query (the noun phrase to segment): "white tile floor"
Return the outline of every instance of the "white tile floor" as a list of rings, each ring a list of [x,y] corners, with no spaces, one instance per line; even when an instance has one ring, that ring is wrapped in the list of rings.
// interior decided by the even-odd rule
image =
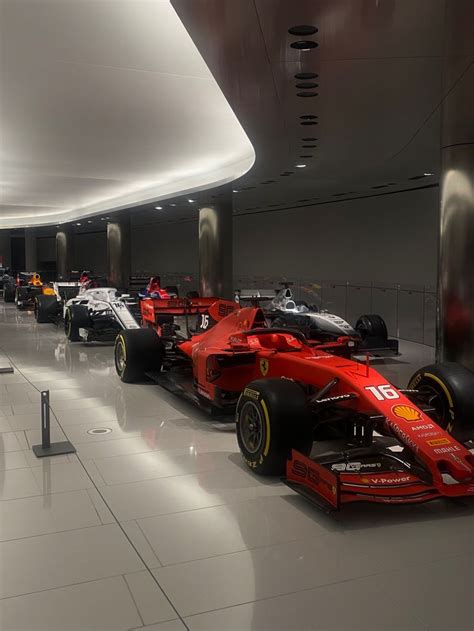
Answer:
[[[36,325],[31,313],[18,313],[14,307],[0,303],[0,365],[14,364],[14,375],[0,375],[0,631],[113,631],[142,629],[150,631],[350,631],[471,631],[474,627],[474,503],[464,502],[456,504],[436,503],[412,507],[350,506],[337,515],[325,515],[276,480],[257,478],[241,465],[234,433],[221,427],[193,407],[153,385],[123,385],[114,374],[111,346],[67,345],[61,330],[51,325]],[[39,390],[50,389],[53,440],[71,439],[78,454],[37,461],[30,447],[40,441]],[[403,356],[377,366],[390,379],[403,386],[417,366],[432,362],[432,350],[415,344],[402,343]],[[112,430],[106,434],[90,435],[87,430],[100,427]]]

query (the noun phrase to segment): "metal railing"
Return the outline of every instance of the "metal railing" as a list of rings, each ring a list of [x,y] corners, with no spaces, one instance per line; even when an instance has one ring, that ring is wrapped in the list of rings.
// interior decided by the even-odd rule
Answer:
[[[391,336],[435,347],[437,299],[436,287],[391,283],[379,283],[368,281],[348,281],[318,280],[302,277],[289,279],[292,283],[291,287],[296,299],[337,314],[354,325],[361,314],[376,313],[384,318]],[[279,277],[237,275],[234,279],[235,289],[264,289],[279,290],[286,279]],[[198,279],[195,273],[183,273],[161,274],[162,285],[177,285],[181,295],[198,289]]]

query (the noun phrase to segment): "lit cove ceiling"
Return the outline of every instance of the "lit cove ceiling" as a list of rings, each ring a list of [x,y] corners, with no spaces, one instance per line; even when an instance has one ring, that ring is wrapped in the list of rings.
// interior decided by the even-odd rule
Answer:
[[[1,75],[0,112],[0,228],[8,228],[54,224],[188,193],[231,181],[249,171],[255,159],[253,147],[201,56],[169,2],[165,0],[99,0],[66,2],[62,0],[2,0],[0,7]]]

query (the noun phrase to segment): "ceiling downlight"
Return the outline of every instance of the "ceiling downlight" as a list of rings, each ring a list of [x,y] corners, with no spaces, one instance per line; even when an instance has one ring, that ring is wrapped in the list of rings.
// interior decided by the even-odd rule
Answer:
[[[303,37],[312,35],[318,32],[318,28],[312,25],[298,25],[288,29],[289,34],[297,36],[303,36]]]
[[[299,89],[313,89],[318,87],[318,84],[317,84],[313,82],[300,82],[296,84],[295,87]]]
[[[317,42],[315,42],[311,40],[298,40],[300,41],[293,42],[290,46],[293,48],[297,50],[306,51],[317,48],[318,46]]]
[[[299,73],[296,73],[294,76],[295,79],[302,80],[309,80],[318,78],[320,76],[316,73],[310,72],[303,72]]]

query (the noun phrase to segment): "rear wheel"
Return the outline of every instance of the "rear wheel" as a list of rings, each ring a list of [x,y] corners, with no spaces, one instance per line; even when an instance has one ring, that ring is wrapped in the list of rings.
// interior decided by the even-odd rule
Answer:
[[[26,287],[21,287],[21,286],[16,288],[15,298],[15,302],[18,309],[23,309],[24,307],[24,303],[28,300],[29,294],[28,288]]]
[[[66,309],[64,322],[66,335],[69,341],[74,342],[80,341],[81,339],[79,332],[80,328],[90,328],[90,319],[87,306],[83,305],[71,305]]]
[[[236,426],[238,443],[244,460],[251,469],[260,475],[284,475],[287,460],[290,456],[293,448],[307,456],[311,451],[313,440],[313,430],[305,393],[299,385],[289,379],[260,379],[252,382],[245,388],[239,399],[236,412]]]
[[[40,295],[35,298],[34,307],[34,313],[37,323],[50,323],[58,314],[59,305],[55,295]]]
[[[4,302],[12,303],[16,301],[15,300],[16,286],[12,283],[6,283],[3,288]]]
[[[437,424],[447,431],[461,438],[474,435],[474,373],[463,366],[453,362],[447,362],[427,366],[422,368],[415,373],[409,381],[408,388],[418,390],[421,401],[433,407],[435,411],[432,415]]]
[[[154,329],[127,329],[120,332],[117,336],[115,343],[115,365],[117,373],[121,380],[126,383],[131,383],[143,381],[147,380],[147,373],[160,371],[162,366],[164,350],[162,341]]]
[[[363,315],[356,321],[355,329],[361,336],[364,341],[367,338],[373,337],[386,339],[388,335],[387,327],[385,322],[381,316],[376,314],[366,314],[368,315]]]

